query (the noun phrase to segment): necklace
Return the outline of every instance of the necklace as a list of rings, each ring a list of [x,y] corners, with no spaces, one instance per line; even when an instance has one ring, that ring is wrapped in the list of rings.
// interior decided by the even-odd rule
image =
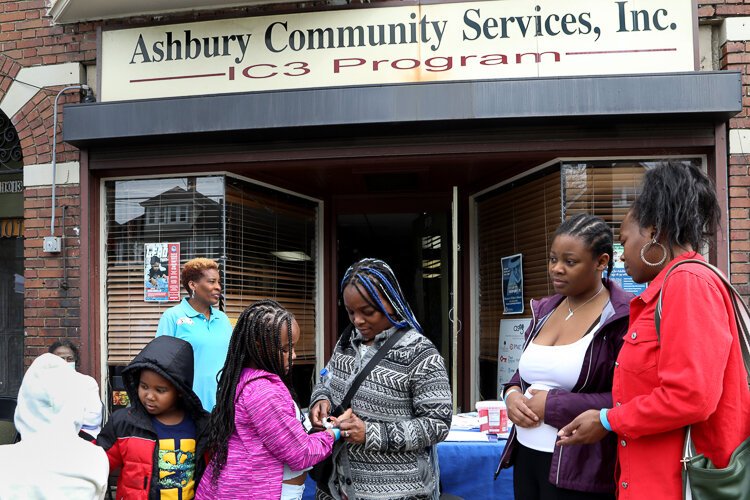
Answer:
[[[600,294],[603,289],[603,284],[601,284],[597,292],[590,298],[582,304],[578,306],[574,309],[571,309],[570,305],[570,301],[568,297],[566,297],[566,300],[569,313],[565,318],[565,321],[569,320],[573,316],[574,312],[578,310],[590,302]]]

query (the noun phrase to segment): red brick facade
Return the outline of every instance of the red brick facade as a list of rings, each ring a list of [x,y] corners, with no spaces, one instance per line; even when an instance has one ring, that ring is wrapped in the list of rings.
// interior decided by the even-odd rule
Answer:
[[[80,338],[80,254],[78,232],[80,226],[79,185],[58,186],[56,193],[57,207],[65,207],[63,253],[59,255],[45,253],[42,248],[43,237],[49,235],[51,211],[51,188],[26,188],[24,199],[25,228],[24,232],[25,286],[25,303],[24,326],[27,334],[25,340],[27,364],[37,356],[47,351],[47,347],[56,339],[68,338],[78,345]],[[56,221],[56,234],[61,235],[63,226],[62,209],[58,209]]]
[[[81,266],[78,229],[80,225],[79,185],[65,185],[58,188],[57,215],[58,229],[62,223],[60,207],[66,206],[64,259],[67,270],[67,289],[61,287],[63,276],[63,256],[42,252],[42,236],[49,234],[50,212],[50,188],[27,188],[25,192],[25,306],[26,362],[45,351],[48,344],[59,338],[80,339],[80,272]],[[20,1],[2,0],[0,4],[0,98],[5,96],[21,68],[72,62],[95,65],[97,28],[101,23],[82,23],[62,26],[53,24],[47,14],[47,2],[43,0]],[[750,297],[750,172],[748,166],[749,150],[746,154],[729,156],[729,221],[731,279]],[[51,162],[53,100],[61,86],[42,89],[11,118],[21,141],[25,165],[45,164]],[[729,42],[720,48],[720,69],[740,70],[743,75],[743,111],[730,121],[729,128],[750,129],[750,42]],[[750,0],[711,3],[700,5],[698,12],[702,21],[719,24],[725,16],[750,16]],[[78,150],[62,142],[58,127],[57,163],[80,160]],[[176,20],[210,18],[216,14],[197,13]],[[61,103],[75,102],[80,98],[75,92],[61,98]],[[229,14],[246,15],[251,9],[237,9]],[[129,23],[148,24],[150,19],[140,18]]]

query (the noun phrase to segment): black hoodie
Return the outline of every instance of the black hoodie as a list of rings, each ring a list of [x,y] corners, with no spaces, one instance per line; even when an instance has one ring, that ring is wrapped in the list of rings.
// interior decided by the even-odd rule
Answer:
[[[194,478],[196,489],[206,463],[204,456],[209,414],[204,410],[199,399],[192,389],[194,367],[192,346],[184,340],[169,336],[160,336],[150,342],[123,371],[123,380],[131,402],[131,407],[115,412],[99,434],[97,444],[105,449],[109,458],[111,471],[123,467],[117,485],[117,498],[158,500],[160,496],[158,482],[151,479],[159,477],[158,464],[158,439],[152,424],[151,417],[141,403],[138,396],[140,373],[143,369],[150,369],[170,381],[180,394],[184,411],[194,419],[196,430],[196,468]]]

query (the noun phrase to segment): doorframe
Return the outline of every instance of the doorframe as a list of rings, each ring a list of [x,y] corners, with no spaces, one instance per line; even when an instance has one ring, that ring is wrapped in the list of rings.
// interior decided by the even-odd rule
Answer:
[[[340,332],[344,326],[338,324],[338,300],[339,296],[337,270],[337,220],[339,215],[363,213],[362,206],[371,201],[370,205],[378,208],[369,209],[366,213],[380,214],[397,213],[406,213],[443,210],[449,215],[451,211],[452,191],[448,190],[444,192],[394,194],[390,193],[335,196],[326,200],[330,207],[327,213],[325,230],[327,235],[325,252],[328,265],[324,278],[326,282],[324,288],[326,308],[325,347],[325,360],[329,359]],[[458,352],[453,354],[458,357]],[[462,381],[459,381],[459,389]],[[457,243],[451,242],[452,246]]]

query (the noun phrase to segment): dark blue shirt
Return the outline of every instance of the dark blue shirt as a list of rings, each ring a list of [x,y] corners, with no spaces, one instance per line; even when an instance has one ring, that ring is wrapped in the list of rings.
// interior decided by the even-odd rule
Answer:
[[[194,421],[186,414],[180,423],[173,425],[167,425],[160,422],[156,417],[152,417],[152,424],[158,438],[158,453],[157,457],[159,474],[158,482],[162,500],[189,500],[194,497],[196,485],[194,479],[196,459],[196,429]]]

